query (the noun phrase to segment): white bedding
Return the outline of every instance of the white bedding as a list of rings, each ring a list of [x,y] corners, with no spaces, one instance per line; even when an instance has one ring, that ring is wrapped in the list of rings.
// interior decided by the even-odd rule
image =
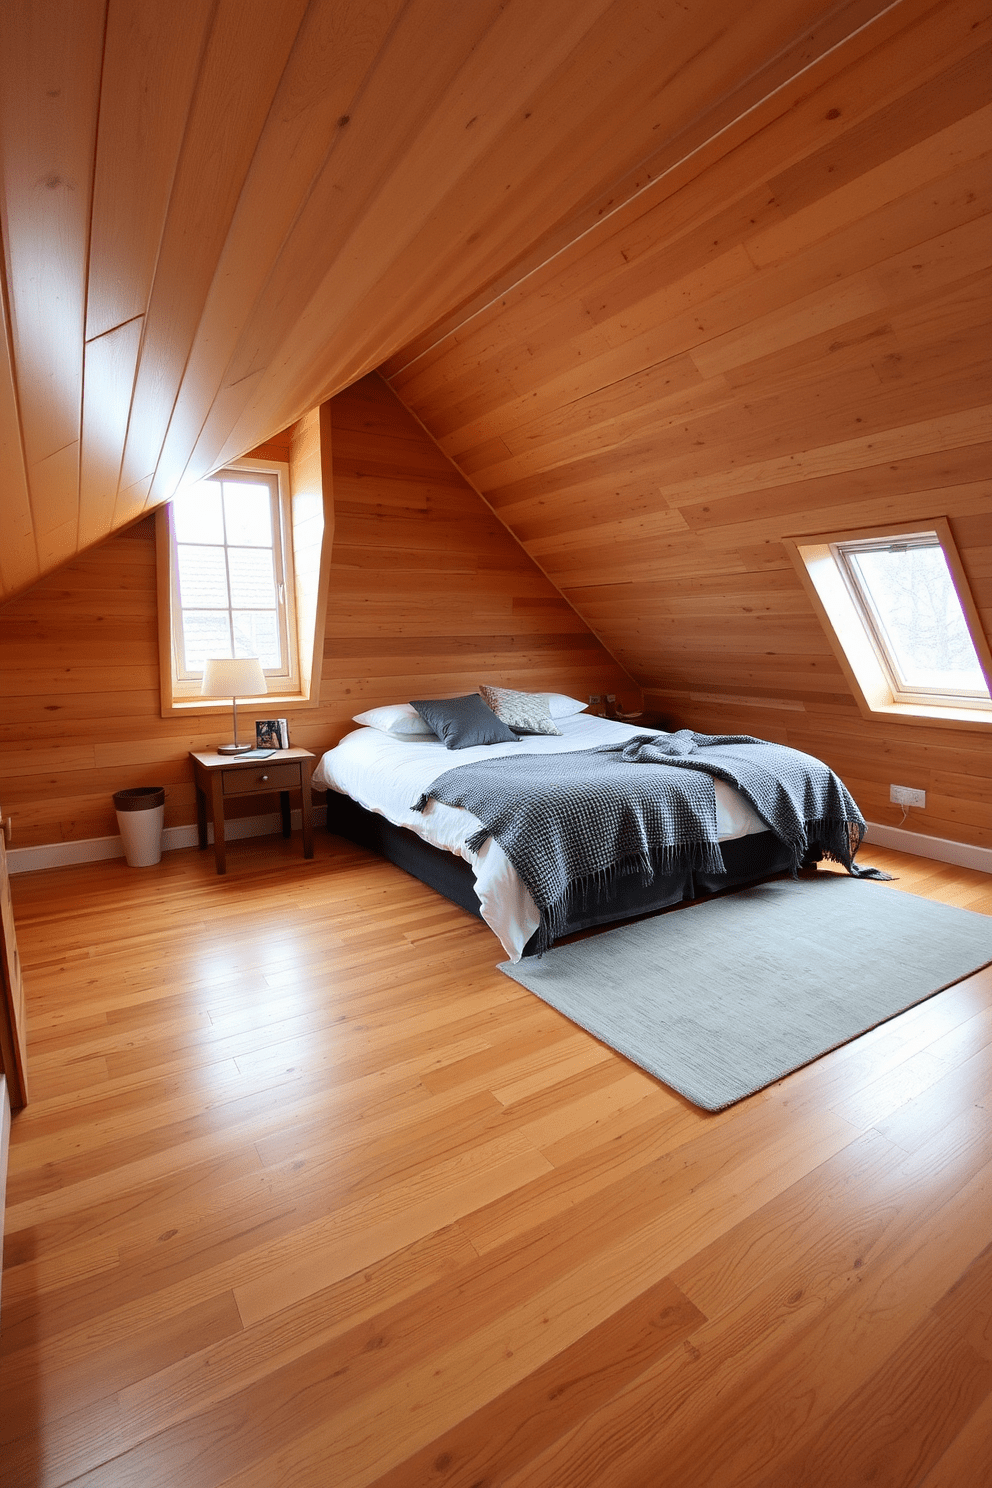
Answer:
[[[626,739],[637,733],[657,732],[584,714],[555,720],[563,736],[525,736],[515,743],[449,751],[438,741],[401,739],[372,728],[358,728],[322,757],[313,775],[313,785],[343,793],[397,825],[411,829],[431,844],[459,855],[472,866],[483,919],[495,933],[512,961],[517,961],[539,922],[538,908],[498,843],[489,837],[477,853],[466,847],[466,841],[482,825],[469,811],[432,801],[423,813],[410,809],[436,777],[457,765],[514,754],[572,752]],[[729,840],[768,829],[745,800],[722,781],[714,780],[719,841]]]

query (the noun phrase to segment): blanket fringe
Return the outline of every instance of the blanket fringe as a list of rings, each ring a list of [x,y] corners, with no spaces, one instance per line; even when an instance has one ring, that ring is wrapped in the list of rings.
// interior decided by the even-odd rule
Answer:
[[[818,848],[826,859],[840,863],[850,875],[856,878],[890,882],[894,876],[876,868],[858,866],[854,859],[863,842],[867,826],[862,820],[829,818],[807,823],[807,838],[811,847]]]
[[[571,882],[565,892],[552,902],[537,905],[541,917],[535,940],[535,953],[540,957],[566,932],[570,912],[573,904],[588,892],[600,890],[609,892],[623,879],[638,873],[644,885],[652,883],[658,874],[666,874],[678,869],[721,874],[727,870],[719,843],[702,840],[680,847],[662,845],[649,853],[640,852],[593,871]]]

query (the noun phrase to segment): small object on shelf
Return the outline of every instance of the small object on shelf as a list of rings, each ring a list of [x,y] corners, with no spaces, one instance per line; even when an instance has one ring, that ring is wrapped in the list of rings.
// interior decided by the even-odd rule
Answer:
[[[616,695],[610,694],[606,696],[606,705],[605,716],[611,720],[622,721],[628,721],[642,718],[643,714],[639,710],[627,713],[620,709]]]
[[[596,716],[604,716],[603,703],[601,695],[589,695],[587,712]]]
[[[257,720],[255,726],[257,747],[273,750],[289,749],[289,741],[287,719],[280,719]]]

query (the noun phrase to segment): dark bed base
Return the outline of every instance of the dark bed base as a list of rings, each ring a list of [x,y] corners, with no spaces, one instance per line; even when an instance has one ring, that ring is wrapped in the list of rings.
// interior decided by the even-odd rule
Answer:
[[[652,884],[644,885],[636,874],[607,889],[600,886],[589,889],[572,910],[566,934],[665,908],[682,901],[741,886],[791,869],[792,853],[769,831],[724,843],[721,847],[727,872],[715,875],[685,869],[657,876]],[[328,791],[327,830],[379,854],[478,917],[482,910],[475,890],[473,870],[465,860],[425,842],[411,831],[395,825],[338,792]],[[534,954],[532,939],[522,954]]]

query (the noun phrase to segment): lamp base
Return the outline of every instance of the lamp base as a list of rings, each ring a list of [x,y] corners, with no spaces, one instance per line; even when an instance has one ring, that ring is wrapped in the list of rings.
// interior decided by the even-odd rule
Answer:
[[[254,746],[249,744],[225,743],[217,746],[217,752],[227,754],[241,754],[250,752]]]

